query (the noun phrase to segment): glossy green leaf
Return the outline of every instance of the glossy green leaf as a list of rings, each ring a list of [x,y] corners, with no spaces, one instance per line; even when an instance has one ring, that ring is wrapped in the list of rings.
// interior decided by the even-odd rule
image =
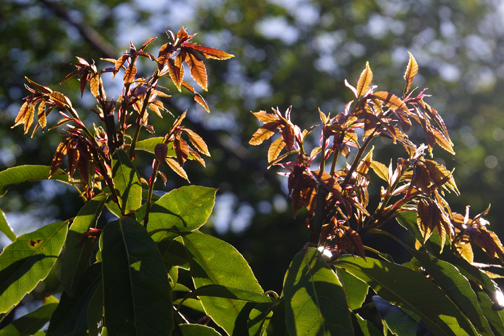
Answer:
[[[0,336],[29,336],[34,334],[46,324],[50,320],[51,315],[58,305],[58,303],[51,303],[42,306],[34,311],[15,320],[11,323],[0,330]]]
[[[51,166],[31,165],[23,165],[10,168],[0,172],[0,197],[5,195],[11,187],[24,182],[30,182],[48,179]],[[64,182],[68,182],[68,177],[66,173],[59,169],[50,179],[58,180]]]
[[[110,201],[105,204],[105,205],[108,210],[114,215],[118,218],[119,218],[123,215],[121,215],[121,210],[117,204],[118,203],[112,202],[114,201]]]
[[[101,284],[101,264],[94,264],[88,268],[82,277],[73,297],[64,292],[62,295],[61,300],[51,319],[47,334],[49,336],[62,336],[72,334],[85,334],[88,327],[88,309],[89,303],[93,295]]]
[[[16,235],[8,223],[6,218],[4,212],[0,210],[0,231],[4,233],[12,242],[16,240],[17,236]]]
[[[181,331],[183,336],[220,336],[220,334],[214,329],[210,327],[202,325],[194,324],[183,324],[179,325],[180,332]]]
[[[128,217],[123,217],[118,220],[107,224],[103,231],[103,248],[102,252],[103,264],[103,280],[105,311],[105,325],[110,336],[123,335],[167,335],[173,328],[173,311],[171,299],[171,289],[161,255],[156,245],[140,223]]]
[[[66,292],[71,296],[74,294],[81,278],[88,266],[91,258],[93,245],[97,242],[92,238],[87,239],[83,235],[90,228],[96,227],[96,223],[101,214],[104,205],[107,198],[105,195],[99,195],[88,201],[81,209],[75,218],[69,230],[62,258],[61,273],[61,282]]]
[[[401,266],[368,257],[365,259],[346,256],[336,263],[335,267],[342,268],[370,285],[376,293],[384,299],[393,304],[413,312],[419,316],[425,324],[435,335],[476,335],[473,327],[453,303],[447,298],[442,290],[421,274]],[[434,305],[432,298],[436,298]]]
[[[337,276],[324,260],[320,252],[315,247],[307,247],[295,256],[289,267],[285,278],[283,295],[286,303],[286,323],[289,334],[294,335],[353,335],[353,328],[345,292]]]
[[[176,231],[185,232],[189,232],[200,228],[208,219],[214,206],[216,189],[199,186],[187,186],[177,189],[175,189],[164,195],[151,206],[149,217],[148,228],[149,232],[160,229],[167,229],[171,228]],[[158,242],[168,235],[166,231],[153,234],[153,239]]]
[[[449,263],[434,257],[431,255],[408,248],[408,251],[420,262],[422,266],[445,292],[448,296],[469,319],[482,335],[493,335],[492,331],[479,306],[478,299],[469,282],[459,271],[456,267]]]
[[[336,271],[338,278],[342,284],[345,292],[348,303],[349,309],[354,310],[361,307],[365,300],[369,289],[369,287],[366,283],[355,277],[349,273],[341,269],[336,269]]]
[[[397,306],[391,304],[376,294],[373,299],[375,306],[379,312],[381,317],[386,323],[389,328],[394,334],[404,336],[425,336],[429,335],[434,336],[424,325],[413,318],[403,310]]]
[[[136,145],[135,150],[140,150],[148,152],[154,154],[155,152],[155,146],[163,141],[163,137],[154,137],[150,138],[138,141]],[[176,157],[176,152],[174,147],[172,143],[170,143],[169,145],[168,143],[168,148],[167,157]],[[196,158],[191,154],[189,152],[188,158],[189,160],[193,160]]]
[[[264,293],[262,289],[258,283],[247,262],[239,252],[231,245],[217,238],[195,231],[191,233],[183,236],[184,244],[190,256],[191,275],[196,288],[214,284],[247,290],[261,294]],[[239,313],[244,306],[246,302],[224,298],[208,297],[201,297],[201,301],[207,314],[213,319],[215,323],[223,328],[229,335],[233,335],[234,323]]]
[[[275,301],[275,299],[270,297],[266,294],[257,293],[257,292],[219,285],[212,284],[210,285],[202,286],[185,295],[184,299],[205,296],[216,297],[239,300],[252,302],[259,303],[270,303]]]
[[[33,290],[40,281],[46,278],[57,259],[63,247],[68,229],[68,222],[59,222],[47,225],[31,233],[24,234],[18,237],[16,241],[6,247],[0,256],[0,313],[7,313],[14,305],[18,304],[25,295]]]
[[[112,170],[114,187],[119,198],[119,202],[123,214],[127,214],[132,211],[136,210],[141,207],[142,195],[142,188],[139,176],[133,164],[129,158],[127,153],[121,150],[117,150],[113,155],[112,166]]]
[[[163,239],[157,243],[160,252],[163,258],[166,268],[168,269],[174,266],[177,266],[187,270],[189,270],[189,258],[185,249],[182,238],[177,234],[172,232],[168,232],[164,239]]]

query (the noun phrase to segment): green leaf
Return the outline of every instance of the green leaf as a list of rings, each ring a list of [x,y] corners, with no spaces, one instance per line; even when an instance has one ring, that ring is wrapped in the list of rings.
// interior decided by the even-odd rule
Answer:
[[[347,272],[342,269],[336,269],[336,273],[339,279],[343,286],[346,296],[348,303],[349,309],[354,310],[361,307],[365,300],[368,292],[369,286],[364,282]]]
[[[127,153],[121,150],[117,150],[113,155],[112,159],[112,171],[114,187],[119,197],[119,203],[122,210],[122,214],[127,214],[132,211],[136,210],[141,207],[142,195],[142,188],[139,176],[133,164],[129,158]]]
[[[163,258],[166,267],[169,269],[174,266],[177,266],[187,270],[189,270],[189,258],[186,250],[183,244],[182,238],[177,234],[169,231],[165,238],[157,243],[160,252]]]
[[[479,303],[482,310],[483,315],[487,320],[490,324],[492,328],[495,332],[495,335],[504,335],[504,325],[503,321],[504,315],[504,311],[501,310],[496,312],[493,308],[493,303],[488,296],[484,291],[478,290],[476,293],[478,297]]]
[[[179,324],[180,332],[181,330],[183,336],[220,336],[220,334],[214,329],[210,327],[202,325],[194,324],[181,324],[180,326]]]
[[[5,248],[0,256],[0,314],[8,312],[14,305],[18,304],[25,295],[33,290],[39,282],[45,279],[58,258],[64,244],[68,228],[68,222],[64,221],[47,225],[31,233],[24,234],[18,237],[16,241]]]
[[[109,336],[122,335],[168,335],[174,326],[171,296],[171,290],[163,260],[156,245],[140,223],[128,217],[123,217],[118,220],[107,224],[102,234],[103,238],[103,248],[102,252],[103,264],[103,279],[105,310],[105,322]]]
[[[82,280],[77,288],[74,296],[72,297],[65,292],[63,292],[60,302],[51,319],[49,327],[47,331],[47,336],[62,336],[72,334],[85,334],[88,327],[88,307],[93,295],[101,284],[102,277],[100,264],[94,264],[89,267],[82,277]]]
[[[373,299],[375,306],[379,312],[381,317],[386,323],[389,328],[394,334],[404,336],[433,335],[424,325],[413,318],[403,310],[397,306],[391,304],[376,294]]]
[[[189,232],[200,228],[208,219],[214,206],[216,190],[217,189],[199,186],[186,186],[178,189],[175,189],[164,195],[152,205],[149,215],[148,228],[150,232],[160,229],[173,229],[180,232]],[[167,231],[156,233],[152,236],[154,241],[158,242],[168,235]],[[143,218],[141,210],[137,215]]]
[[[110,201],[105,204],[105,205],[108,210],[114,215],[118,218],[122,217],[121,210],[117,204],[118,203],[112,202],[114,201]]]
[[[273,314],[267,327],[266,332],[266,336],[283,336],[288,335],[285,322],[285,299],[281,298],[278,304],[273,309]]]
[[[191,274],[196,289],[208,285],[214,284],[246,290],[262,294],[264,293],[262,289],[258,283],[247,262],[239,252],[231,245],[217,238],[195,231],[182,237],[190,258]],[[224,298],[208,297],[201,297],[201,301],[207,314],[213,319],[215,323],[224,329],[229,335],[233,335],[234,323],[239,313],[244,306],[246,302]]]
[[[5,216],[4,212],[0,210],[0,231],[4,233],[12,242],[16,240],[17,236],[16,235],[8,223]]]
[[[382,336],[382,334],[373,324],[373,323],[368,320],[364,319],[360,316],[357,314],[352,313],[351,315],[356,336]]]
[[[103,314],[103,281],[97,287],[90,300],[88,305],[87,314],[87,321],[89,336],[99,336],[102,328]]]
[[[27,336],[35,334],[38,330],[42,328],[50,319],[51,315],[58,305],[58,303],[51,303],[45,305],[30,313],[19,318],[8,325],[0,331],[0,336]]]
[[[62,284],[66,292],[72,297],[75,292],[76,288],[79,283],[80,279],[88,267],[90,259],[92,255],[92,248],[97,239],[87,238],[82,235],[87,232],[89,228],[96,227],[96,223],[101,213],[107,197],[104,195],[98,195],[86,203],[81,209],[75,218],[69,230],[62,258],[61,273],[61,278]]]
[[[163,141],[164,137],[153,137],[151,138],[145,139],[137,142],[135,149],[136,150],[141,150],[154,154],[155,152],[155,146]],[[176,152],[174,147],[172,143],[170,143],[169,145],[168,143],[168,148],[167,157],[171,157],[175,158],[176,156]],[[191,154],[189,152],[188,158],[189,160],[193,160],[196,158]]]
[[[419,315],[428,329],[436,335],[476,335],[473,327],[453,303],[445,296],[443,291],[432,282],[419,273],[407,268],[368,257],[364,259],[344,256],[335,264],[337,268],[342,268],[370,285],[379,296],[391,303]],[[433,305],[433,297],[435,300]]]
[[[306,247],[295,256],[287,272],[284,283],[284,295],[286,306],[286,323],[289,334],[294,335],[354,335],[352,323],[345,293],[337,276],[327,264],[318,250],[313,247]]]
[[[205,296],[225,298],[252,302],[259,303],[268,303],[273,302],[276,300],[268,296],[269,295],[259,293],[252,291],[236,288],[213,284],[200,287],[189,293],[185,295],[184,299],[197,297],[200,296]]]
[[[464,276],[462,276],[457,268],[451,264],[427,254],[408,248],[408,251],[420,262],[422,266],[445,292],[449,297],[469,319],[482,335],[493,335],[492,331],[479,306],[478,299],[469,282]]]
[[[12,167],[0,172],[0,197],[4,196],[11,187],[24,182],[30,182],[35,181],[44,180],[49,178],[50,166],[32,165],[21,165],[23,166]],[[66,173],[59,169],[50,179],[58,180],[64,182],[68,182],[68,177]]]

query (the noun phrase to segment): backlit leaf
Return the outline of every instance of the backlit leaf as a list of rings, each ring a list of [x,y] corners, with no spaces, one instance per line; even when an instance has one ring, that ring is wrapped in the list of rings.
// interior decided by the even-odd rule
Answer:
[[[388,174],[389,170],[385,165],[380,162],[376,161],[372,161],[371,163],[371,167],[376,174],[382,179],[388,182],[389,178]]]
[[[194,100],[199,104],[208,112],[210,112],[209,108],[206,102],[203,98],[199,93],[195,91],[193,87],[185,81],[183,80],[181,85],[190,91],[194,94]]]
[[[112,172],[114,187],[119,197],[119,203],[122,209],[123,214],[127,214],[133,210],[137,210],[141,205],[142,198],[141,194],[142,190],[140,179],[136,170],[136,169],[126,153],[122,150],[118,150],[113,154],[112,161]]]
[[[10,188],[20,183],[25,182],[29,182],[43,180],[48,179],[50,175],[50,167],[46,166],[38,165],[25,165],[9,168],[1,172],[0,173],[0,197],[5,195]],[[51,179],[58,180],[64,182],[68,182],[68,177],[62,170],[58,170],[52,175]]]
[[[208,148],[206,144],[202,138],[192,130],[185,128],[184,127],[182,131],[186,133],[189,137],[189,139],[192,145],[201,153],[205,155],[210,156],[210,153],[208,152]]]
[[[55,92],[57,91],[53,92],[50,95],[51,100],[59,107],[64,108],[72,108],[72,104],[69,98],[65,95],[59,92]]]
[[[171,289],[161,255],[154,242],[141,224],[128,217],[123,217],[118,220],[107,224],[103,232],[103,244],[102,253],[103,263],[102,267],[105,309],[105,320],[109,336],[124,335],[168,335],[174,327],[171,297]]]
[[[283,297],[284,295],[286,306],[286,323],[289,334],[294,335],[354,335],[352,324],[345,294],[342,285],[333,271],[326,263],[317,248],[309,247],[304,249],[294,257],[285,277]]]
[[[59,222],[47,225],[33,232],[21,235],[11,244],[6,247],[0,255],[0,314],[8,312],[13,306],[18,304],[25,295],[33,290],[39,282],[46,278],[57,259],[63,247],[68,229],[68,222]]]
[[[136,74],[137,70],[135,63],[131,63],[126,70],[123,78],[124,84],[128,84],[132,83],[135,79]]]
[[[151,206],[149,217],[148,227],[149,231],[160,229],[168,229],[172,228],[177,231],[184,232],[189,232],[197,229],[204,225],[208,219],[214,206],[215,200],[216,189],[200,186],[186,186],[176,189],[164,195]],[[152,237],[157,243],[167,236],[167,231],[154,234]]]
[[[268,153],[268,162],[270,163],[276,159],[281,152],[282,150],[285,146],[285,142],[284,142],[282,137],[278,137],[275,141],[272,142],[269,148]]]
[[[3,211],[1,209],[0,211],[0,231],[6,235],[12,242],[16,240],[17,238],[16,234],[14,232],[7,221],[7,220]]]
[[[205,66],[202,60],[201,60],[194,54],[188,51],[186,54],[185,62],[189,65],[191,77],[207,92],[207,75]]]
[[[357,84],[356,91],[357,92],[356,97],[359,97],[363,95],[368,92],[370,84],[371,84],[373,78],[373,74],[369,66],[369,62],[366,62],[366,67],[362,72],[359,78],[359,80]]]
[[[270,122],[265,124],[258,129],[253,135],[250,141],[249,140],[249,144],[254,145],[259,145],[266,140],[270,138],[274,135],[275,131],[280,124],[281,123],[274,121],[276,122]]]
[[[42,93],[47,94],[51,94],[53,92],[49,87],[41,85],[31,80],[27,77],[25,75],[25,79],[33,85]]]
[[[172,158],[168,157],[164,159],[166,160],[165,161],[168,165],[175,173],[189,182],[189,179],[187,174],[183,168],[179,163],[178,161]]]
[[[408,92],[414,79],[414,78],[418,72],[418,65],[415,59],[412,54],[408,51],[409,56],[409,60],[404,76],[405,81],[406,79],[406,86],[404,92],[404,93]]]
[[[254,291],[245,290],[238,288],[229,287],[221,285],[212,284],[210,285],[203,286],[192,291],[184,296],[184,299],[205,296],[225,298],[246,301],[258,303],[270,303],[276,300],[265,294],[258,293]]]
[[[181,332],[182,332],[182,336],[220,336],[220,334],[214,329],[208,326],[197,324],[182,324],[178,326]]]
[[[377,294],[390,303],[406,309],[418,315],[428,328],[436,335],[451,335],[455,336],[468,335],[477,335],[472,326],[456,306],[445,296],[444,292],[431,281],[419,273],[407,268],[368,257],[366,259],[351,257],[343,257],[334,266],[343,269],[369,284]],[[436,298],[435,304],[432,304],[432,298]]]
[[[77,214],[69,230],[62,258],[61,273],[61,282],[66,292],[71,296],[73,296],[82,276],[87,268],[93,251],[92,248],[95,242],[92,238],[86,238],[84,234],[91,228],[96,227],[96,222],[100,216],[107,197],[103,195],[99,195],[88,201]]]
[[[196,288],[214,284],[242,289],[254,292],[261,294],[264,293],[254,276],[250,267],[244,258],[234,247],[219,239],[196,231],[184,236],[183,235],[184,244],[191,257],[191,275]],[[201,297],[201,301],[207,314],[213,319],[215,323],[221,327],[231,336],[235,327],[235,320],[246,302],[224,298],[208,297]]]
[[[349,309],[354,310],[360,308],[364,302],[368,293],[369,286],[364,282],[347,272],[342,269],[337,268],[336,271],[338,278],[342,284],[345,292],[348,303]]]
[[[234,55],[226,53],[226,52],[216,49],[199,45],[193,43],[189,43],[185,42],[180,46],[191,48],[198,51],[205,57],[208,59],[225,60],[229,59],[234,57]]]
[[[393,110],[409,111],[405,103],[398,97],[391,93],[384,91],[380,91],[378,92],[373,93],[373,97],[380,99],[383,103],[384,105]]]
[[[169,59],[167,64],[168,64],[169,75],[173,82],[176,86],[178,89],[180,93],[181,90],[181,85],[183,80],[184,72],[184,68],[183,66],[179,67],[176,66],[173,60]]]
[[[49,320],[54,311],[58,305],[58,303],[50,303],[45,305],[44,305],[34,311],[19,318],[13,321],[2,329],[0,331],[0,336],[28,336],[33,335],[45,325]]]

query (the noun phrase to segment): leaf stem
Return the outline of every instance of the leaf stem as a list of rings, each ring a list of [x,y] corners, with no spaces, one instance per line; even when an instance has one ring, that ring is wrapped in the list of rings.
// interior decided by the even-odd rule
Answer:
[[[144,228],[147,229],[148,219],[149,221],[149,215],[152,197],[153,191],[154,186],[157,174],[159,170],[159,163],[157,159],[156,158],[152,175],[151,175],[149,188],[146,206],[146,210],[144,218]]]

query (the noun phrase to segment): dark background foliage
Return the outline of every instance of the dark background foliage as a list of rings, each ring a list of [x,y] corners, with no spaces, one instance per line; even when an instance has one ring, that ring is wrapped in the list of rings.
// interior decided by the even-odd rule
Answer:
[[[254,1],[171,1],[5,0],[0,5],[0,169],[23,164],[49,164],[62,135],[55,131],[38,133],[32,138],[23,135],[22,127],[10,128],[26,93],[24,76],[69,95],[82,113],[93,104],[87,95],[80,99],[76,79],[57,85],[73,68],[70,64],[76,55],[105,67],[100,58],[117,57],[129,47],[129,38],[137,47],[150,37],[160,37],[146,50],[154,53],[166,40],[165,29],[176,31],[183,25],[192,33],[198,32],[197,42],[232,53],[236,57],[226,62],[206,61],[209,77],[209,92],[202,92],[212,111],[209,115],[193,101],[191,95],[179,94],[174,86],[165,81],[174,97],[165,103],[176,116],[187,108],[191,127],[207,141],[212,155],[205,169],[190,162],[185,165],[192,184],[219,187],[217,203],[211,218],[213,230],[244,254],[264,288],[278,290],[289,262],[308,239],[302,212],[294,219],[286,199],[286,179],[276,175],[278,168],[267,169],[266,146],[252,147],[247,144],[258,124],[249,111],[267,110],[274,105],[283,110],[293,105],[293,122],[307,127],[319,123],[317,109],[334,114],[341,112],[353,95],[344,85],[345,78],[354,85],[368,60],[380,89],[400,94],[409,51],[416,57],[420,68],[413,86],[426,87],[433,96],[428,102],[439,111],[446,122],[455,145],[456,156],[435,149],[435,158],[451,169],[456,168],[454,173],[461,195],[447,196],[453,211],[464,213],[466,204],[470,204],[473,216],[492,204],[488,218],[495,232],[504,235],[500,223],[504,209],[500,206],[503,196],[504,120],[501,116],[504,65],[503,22],[504,6],[498,1],[383,0],[327,1],[288,0]],[[16,187],[0,200],[0,206],[18,234],[32,230],[37,226],[73,216],[82,204],[76,193],[64,186],[47,181],[39,184],[27,184]],[[405,155],[401,150],[392,152],[386,141],[379,139],[374,143],[378,160]],[[165,187],[160,181],[158,189],[167,191],[188,183],[166,170],[170,179]],[[158,118],[153,126],[159,136],[166,132],[171,116],[166,115],[164,120]],[[418,126],[410,132],[410,138],[419,143],[425,140]],[[140,172],[150,173],[150,158],[140,163]],[[144,61],[145,74],[154,66]]]

